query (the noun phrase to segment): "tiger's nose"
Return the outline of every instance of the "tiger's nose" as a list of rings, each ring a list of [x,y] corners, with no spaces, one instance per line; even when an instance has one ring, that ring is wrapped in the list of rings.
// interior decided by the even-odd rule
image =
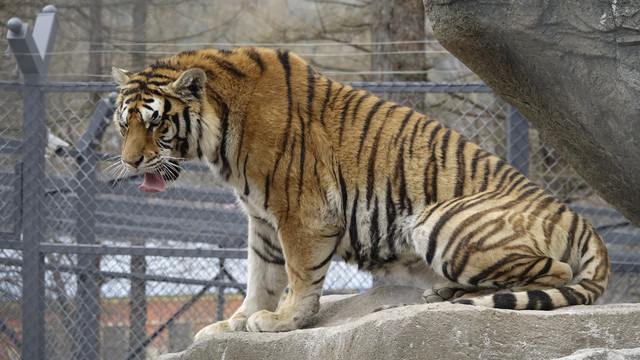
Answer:
[[[126,163],[131,166],[135,168],[136,168],[140,165],[143,160],[144,156],[142,156],[138,159],[133,161],[127,161],[125,160]]]

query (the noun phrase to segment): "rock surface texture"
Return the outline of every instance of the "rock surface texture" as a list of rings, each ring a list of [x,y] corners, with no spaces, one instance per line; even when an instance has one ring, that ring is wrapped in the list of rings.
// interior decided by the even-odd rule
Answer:
[[[158,360],[257,359],[299,360],[304,359],[494,359],[502,358],[527,359],[552,359],[566,356],[570,359],[616,359],[640,359],[640,305],[634,304],[578,306],[549,311],[522,311],[500,310],[445,303],[435,304],[419,304],[422,290],[403,286],[384,286],[366,293],[350,296],[323,296],[320,310],[305,329],[283,333],[228,333],[202,339],[181,353],[163,355]]]
[[[472,70],[503,99],[517,108],[555,149],[607,200],[631,221],[640,227],[640,149],[640,2],[628,0],[545,1],[509,0],[424,0],[426,11],[436,37],[442,45]]]

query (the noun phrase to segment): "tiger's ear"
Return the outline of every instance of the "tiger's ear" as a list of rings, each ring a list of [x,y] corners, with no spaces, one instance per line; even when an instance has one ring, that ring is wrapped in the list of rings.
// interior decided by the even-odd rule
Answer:
[[[206,74],[201,68],[194,68],[184,71],[179,78],[168,86],[173,93],[187,99],[191,99],[195,100],[200,99],[206,83]]]
[[[130,76],[132,73],[128,71],[114,67],[112,67],[112,74],[116,83],[121,87],[125,85],[129,82]]]

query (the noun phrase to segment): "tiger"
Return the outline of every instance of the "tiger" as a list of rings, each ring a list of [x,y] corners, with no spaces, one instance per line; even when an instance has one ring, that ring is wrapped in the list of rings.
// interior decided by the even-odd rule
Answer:
[[[208,164],[214,176],[231,185],[248,219],[248,274],[245,300],[229,319],[215,322],[198,331],[195,340],[220,332],[279,332],[300,329],[319,309],[319,300],[329,265],[335,256],[374,274],[408,273],[415,278],[430,280],[422,298],[428,303],[445,301],[491,308],[545,310],[580,304],[592,304],[605,290],[610,272],[608,252],[602,239],[585,219],[536,185],[502,159],[477,146],[452,129],[416,111],[331,79],[288,50],[243,46],[229,50],[189,50],[161,59],[137,73],[113,67],[113,76],[120,89],[112,118],[124,138],[120,162],[129,172],[145,174],[141,189],[154,194],[179,177],[182,161],[195,160]]]

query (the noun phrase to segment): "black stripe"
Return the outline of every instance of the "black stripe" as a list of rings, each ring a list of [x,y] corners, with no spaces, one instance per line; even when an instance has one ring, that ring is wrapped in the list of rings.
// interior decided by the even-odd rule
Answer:
[[[430,151],[431,155],[430,157],[429,164],[432,170],[431,179],[431,192],[427,192],[428,195],[430,195],[430,203],[438,201],[438,175],[439,171],[437,159],[437,155],[435,150],[436,142],[431,142],[431,147]]]
[[[274,178],[282,156],[287,148],[288,141],[290,134],[292,122],[292,106],[293,101],[292,99],[291,76],[291,70],[289,62],[289,52],[286,50],[278,50],[277,55],[285,73],[285,82],[287,89],[288,110],[286,127],[283,136],[283,141],[281,147],[281,151],[277,155],[274,164],[273,173],[272,175]]]
[[[324,115],[329,102],[332,86],[333,82],[329,79],[327,77],[327,88],[320,115],[320,121],[324,126]]]
[[[169,115],[168,114],[168,113],[171,109],[171,102],[165,99],[163,109],[163,116]]]
[[[450,209],[440,216],[438,220],[434,226],[431,230],[429,237],[428,246],[426,256],[426,260],[428,264],[431,264],[435,255],[435,252],[437,244],[437,238],[441,230],[445,223],[451,219],[457,212]]]
[[[379,100],[371,109],[368,114],[365,120],[362,131],[361,130],[360,141],[359,146],[357,154],[357,163],[361,162],[360,161],[360,157],[365,138],[366,138],[371,121],[373,117],[385,102],[385,100]],[[376,151],[375,147],[372,151]]]
[[[265,194],[264,207],[265,210],[268,209],[269,193],[269,186],[270,178],[268,174],[266,175],[265,186],[265,191],[264,189]]]
[[[258,256],[261,259],[265,262],[272,264],[279,265],[285,265],[285,261],[284,258],[272,257],[268,257],[253,246],[251,246],[251,248]]]
[[[229,161],[227,157],[227,145],[229,122],[229,109],[226,104],[223,104],[221,120],[221,139],[219,147],[220,147],[220,156],[222,163],[221,174],[225,180],[228,180],[231,173],[231,169]]]
[[[423,126],[422,126],[420,131],[421,135],[424,134],[425,131],[428,125],[435,123],[436,123],[436,121],[428,118],[425,116],[424,115],[421,119],[421,120],[425,120]]]
[[[551,298],[547,292],[540,290],[533,290],[527,292],[529,299],[527,306],[527,309],[536,310],[550,310],[554,308],[553,303]]]
[[[387,178],[386,190],[385,203],[385,207],[387,227],[387,236],[386,240],[389,251],[395,256],[396,252],[395,246],[396,226],[395,222],[396,218],[396,209],[394,204],[393,197],[390,180]]]
[[[147,88],[149,84],[150,85],[153,85],[157,87],[163,86],[167,85],[171,83],[171,81],[147,81]]]
[[[427,145],[430,146],[432,151],[436,150],[435,149],[435,144],[433,143],[434,139],[442,128],[443,128],[442,124],[437,124],[431,132],[429,138],[427,142]]]
[[[414,114],[414,110],[412,109],[411,108],[404,118],[398,131],[395,138],[394,143],[396,145],[403,131],[403,130],[411,116]]]
[[[379,140],[383,129],[386,122],[383,122],[378,131],[375,137],[369,159],[368,163],[367,180],[366,198],[367,202],[367,208],[369,208],[375,182],[375,162],[378,151]],[[391,110],[386,114],[388,115]]]
[[[359,268],[362,268],[363,262],[361,251],[361,245],[358,236],[357,212],[357,208],[359,195],[359,191],[360,190],[356,189],[356,193],[354,199],[351,214],[349,230],[350,242],[355,254],[355,257]]]
[[[435,165],[434,159],[434,155],[431,153],[430,159],[427,163],[424,170],[423,177],[423,194],[425,198],[424,204],[427,205],[431,204],[432,200],[431,197],[432,191],[429,186],[430,184],[429,179],[429,175],[433,172]]]
[[[489,182],[490,165],[490,161],[486,161],[485,164],[484,173],[483,182],[479,190],[479,192],[483,192],[487,189]]]
[[[254,232],[258,238],[262,240],[264,244],[274,251],[276,251],[279,255],[283,255],[282,249],[274,243],[273,243],[271,238],[259,232],[255,231]]]
[[[180,128],[181,130],[180,121],[180,115],[176,113],[177,114],[172,115],[171,120],[175,127],[175,136],[176,138],[180,138]]]
[[[191,135],[191,124],[190,109],[189,107],[185,107],[183,111],[183,116],[185,123],[185,138],[187,138],[188,140],[190,133]]]
[[[308,65],[307,68],[308,73],[307,78],[308,82],[307,87],[308,91],[307,98],[308,109],[307,110],[308,122],[312,121],[313,111],[313,101],[315,93],[315,85],[316,73],[311,66]]]
[[[371,246],[370,253],[369,257],[374,266],[381,263],[380,258],[380,240],[379,217],[379,213],[378,198],[376,195],[374,202],[374,207],[371,213],[370,222],[370,232]]]
[[[200,159],[203,157],[203,153],[201,145],[201,141],[203,136],[201,115],[196,119],[197,131],[197,140],[196,153],[198,158]]]
[[[341,145],[343,136],[343,133],[347,115],[350,108],[349,106],[351,102],[356,96],[358,93],[354,90],[351,91],[347,97],[342,112],[340,121],[339,134],[339,145]]]
[[[530,271],[539,263],[545,259],[546,258],[542,257],[537,260],[533,262],[523,270],[518,278],[518,281],[523,284],[528,284],[536,280],[535,279],[535,278],[529,275],[529,271]],[[529,281],[526,281],[527,278],[529,278]]]
[[[342,204],[343,216],[346,224],[346,216],[347,208],[348,194],[347,192],[346,183],[342,175],[342,173],[340,165],[338,167],[338,177],[341,190],[341,196]]]
[[[493,299],[495,308],[508,309],[515,309],[516,305],[516,298],[514,294],[510,293],[506,293],[502,294],[497,294],[493,295],[492,299]]]
[[[303,120],[302,114],[298,111],[299,120],[300,120],[301,131],[300,138],[301,136],[300,153],[298,183],[298,204],[300,199],[300,195],[302,194],[302,190],[304,174],[305,159],[306,155],[305,132],[306,134],[305,128],[305,124]]]
[[[536,280],[538,278],[547,274],[548,274],[549,270],[550,270],[554,260],[550,258],[548,258],[546,263],[545,265],[538,273],[531,277],[527,283],[527,284],[532,282]]]
[[[521,183],[527,179],[519,173],[514,169],[510,168],[503,173],[507,174],[511,174],[506,182],[508,184],[510,184],[509,188],[504,191],[504,193],[510,193],[515,190],[517,186]],[[498,186],[499,189],[502,188],[504,177],[503,177],[500,182]],[[518,177],[518,180],[514,182],[514,178]]]
[[[246,50],[247,52],[248,57],[256,63],[259,67],[261,71],[262,72],[263,72],[265,68],[260,55],[254,48],[250,48]]]
[[[219,67],[228,73],[236,77],[246,77],[246,74],[236,68],[232,63],[225,59],[223,59],[218,56],[211,53],[206,53],[203,57],[215,63]]]
[[[604,287],[603,287],[595,282],[594,280],[590,279],[582,279],[577,283],[591,293],[598,295],[602,294],[603,291],[604,293]]]
[[[421,117],[415,122],[414,127],[411,134],[409,144],[409,152],[410,158],[413,158],[413,149],[415,141],[416,135],[417,135],[420,122],[424,117]]]
[[[247,153],[245,157],[243,169],[243,172],[245,181],[244,192],[243,192],[245,196],[248,196],[250,193],[250,189],[248,183],[247,176],[247,172],[246,167],[247,169],[247,163],[249,154]]]
[[[372,94],[368,92],[365,92],[365,94],[359,98],[353,110],[352,115],[352,124],[354,124],[356,118],[358,113],[358,109],[365,99],[371,96],[372,96]]]
[[[339,85],[338,89],[334,92],[333,93],[333,97],[328,104],[329,108],[333,108],[334,107],[337,100],[340,99],[344,100],[348,95],[344,96],[343,94],[342,96],[342,92],[347,86],[343,84],[337,83],[337,85]],[[348,93],[350,94],[355,91],[354,89],[350,88],[349,87]],[[328,78],[326,80],[330,81]]]
[[[447,154],[447,150],[449,143],[450,137],[452,132],[448,129],[446,129],[442,140],[441,151],[442,164],[441,166],[443,170],[446,166]]]
[[[398,194],[400,203],[400,207],[401,211],[407,210],[409,216],[412,214],[412,205],[410,200],[407,195],[407,184],[404,170],[404,155],[405,145],[404,140],[399,150],[396,165],[396,169],[395,178],[399,180],[400,184],[399,183]]]
[[[505,161],[499,158],[498,157],[498,161],[493,173],[493,177],[496,177],[499,171],[507,165],[508,165]]]
[[[566,262],[569,258],[571,254],[571,250],[572,250],[576,240],[576,234],[578,223],[579,218],[576,212],[572,212],[572,219],[569,231],[567,235],[567,241],[565,246],[565,250],[561,259],[562,262]]]
[[[310,270],[312,271],[316,271],[320,269],[330,262],[334,255],[336,250],[337,250],[340,240],[338,239],[336,239],[336,243],[333,249],[329,255],[322,261],[317,265],[311,268]]]
[[[563,295],[569,306],[574,305],[586,304],[587,300],[585,296],[580,292],[572,287],[565,286],[556,289]]]
[[[477,149],[472,159],[471,166],[471,173],[470,175],[471,179],[475,179],[475,177],[479,160],[489,155],[482,149]]]
[[[465,182],[465,173],[466,175],[465,167],[465,163],[463,153],[464,147],[467,141],[463,138],[459,138],[458,148],[456,152],[456,157],[458,161],[458,169],[454,191],[454,197],[459,197],[463,195],[464,186]]]
[[[298,139],[294,138],[291,147],[291,154],[289,157],[289,162],[287,168],[286,175],[284,179],[284,187],[285,191],[286,207],[285,218],[288,218],[290,210],[290,193],[289,188],[291,176],[287,176],[293,172],[291,170],[293,165],[294,159],[293,152],[295,149],[297,140]]]
[[[262,223],[267,226],[274,231],[276,231],[276,229],[268,220],[258,216],[252,215],[250,214],[249,216],[253,219]]]
[[[312,282],[312,285],[317,285],[321,283],[325,280],[325,276],[322,276],[322,277]]]

